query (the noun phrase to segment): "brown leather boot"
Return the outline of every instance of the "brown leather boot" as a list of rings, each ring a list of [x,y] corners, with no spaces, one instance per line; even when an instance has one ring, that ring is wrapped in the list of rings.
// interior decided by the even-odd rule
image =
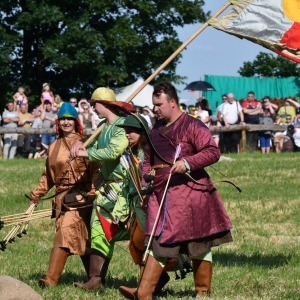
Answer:
[[[133,288],[122,286],[121,287],[120,285],[119,290],[123,296],[127,299],[135,300],[136,299],[135,294],[135,293],[137,289],[138,288]],[[142,275],[144,270],[144,266],[140,266],[140,273],[139,277],[140,279]]]
[[[163,287],[167,284],[170,279],[169,274],[168,276],[167,272],[162,272],[162,275],[161,275],[157,284],[154,291],[154,294],[158,294],[162,292]],[[135,295],[137,288],[131,288],[123,286],[122,285],[119,289],[119,290],[124,297],[128,299],[134,300],[135,298],[136,300]]]
[[[166,271],[163,271],[155,288],[154,293],[154,294],[158,294],[162,292],[162,290],[167,283],[169,282],[170,278],[170,277]],[[122,285],[119,289],[119,290],[123,296],[124,296],[128,299],[133,299],[135,298],[134,293],[136,292],[137,288],[131,288],[123,286]],[[140,278],[142,274],[144,269],[144,268],[142,265],[140,268]],[[164,270],[167,268],[165,267],[163,270]],[[177,261],[176,259],[175,264]]]
[[[90,257],[89,274],[89,279],[90,280],[85,283],[81,283],[75,282],[73,286],[78,287],[85,289],[92,290],[105,285],[105,280],[110,260],[99,251],[94,249],[92,249]]]
[[[137,299],[135,295],[135,294],[137,290],[137,288],[132,288],[124,286],[120,286],[119,289],[120,293],[127,299],[133,300]]]
[[[39,279],[38,283],[40,287],[45,287],[56,286],[58,282],[64,267],[67,259],[69,255],[69,253],[63,249],[58,247],[54,247],[51,251],[49,265],[48,270],[46,275],[44,279]]]
[[[212,263],[206,261],[200,260],[192,260],[193,266],[194,280],[195,286],[195,290],[197,294],[197,296],[210,296],[211,285],[212,275]]]
[[[139,285],[137,289],[136,288],[133,294],[132,293],[133,289],[122,286],[119,289],[122,294],[125,298],[135,300],[133,299],[148,300],[152,300],[152,296],[156,286],[163,271],[163,269],[159,263],[153,256],[149,255],[145,266],[143,271],[142,272]]]

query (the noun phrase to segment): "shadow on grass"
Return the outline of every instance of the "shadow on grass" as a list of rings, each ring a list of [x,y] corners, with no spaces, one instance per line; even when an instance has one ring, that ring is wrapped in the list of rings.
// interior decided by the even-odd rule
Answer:
[[[105,286],[109,288],[112,288],[117,289],[122,285],[124,285],[132,287],[136,287],[137,283],[137,278],[133,276],[129,277],[124,277],[120,279],[115,277],[112,278],[109,274],[106,278],[106,282]],[[68,285],[72,284],[76,282],[84,283],[88,281],[88,278],[86,274],[80,274],[67,271],[69,272],[64,272],[61,276],[59,280],[59,285]],[[37,281],[41,278],[44,278],[46,274],[36,273],[34,273],[29,276],[23,276],[22,280],[30,280]]]
[[[259,253],[255,253],[251,255],[237,254],[233,252],[225,253],[220,253],[216,252],[213,256],[214,263],[224,266],[236,266],[253,265],[257,265],[262,267],[271,268],[276,268],[285,265],[287,265],[289,260],[291,259],[291,255],[275,254],[277,255],[263,255]]]
[[[117,278],[111,278],[109,277],[107,281],[107,287],[112,289],[116,289],[118,290],[120,286],[125,286],[133,288],[137,288],[137,278],[132,276],[133,277],[127,278],[129,277]],[[171,288],[165,287],[162,292],[155,294],[155,296],[160,297],[164,299],[169,297],[167,296],[171,296],[179,298],[188,297],[195,297],[195,293],[192,288],[192,290],[182,291],[178,291],[174,290]]]
[[[129,277],[125,277],[119,278],[108,275],[106,279],[105,289],[114,290],[118,290],[120,286],[137,287],[137,278],[133,276]],[[81,282],[83,283],[87,281],[87,276],[84,274],[80,274],[72,272],[64,272],[60,278],[59,282],[57,287],[62,286],[72,286],[74,282]],[[189,290],[185,290],[177,291],[171,288],[166,287],[162,292],[155,294],[156,297],[160,297],[164,299],[169,297],[184,298],[188,297],[188,298],[196,296],[193,289]],[[30,276],[24,276],[18,279],[24,282],[35,281],[37,286],[39,278],[44,278],[46,274],[42,274],[39,272],[31,274]],[[105,291],[104,288],[99,288],[91,291],[84,291],[92,294]]]
[[[170,297],[175,297],[179,299],[184,298],[194,298],[196,294],[194,290],[193,289],[184,291],[177,291],[172,289],[166,288],[161,292],[156,294],[156,296],[161,297],[164,299]]]
[[[114,277],[115,278],[109,277],[107,279],[107,286],[110,288],[118,289],[121,286],[134,287],[132,288],[137,287],[137,278],[133,276],[129,277],[124,277],[120,278]]]
[[[71,285],[75,282],[81,282],[83,283],[87,281],[88,279],[87,275],[83,273],[81,274],[76,273],[72,272],[64,272],[61,276],[59,280],[59,285]],[[33,273],[28,276],[26,278],[22,277],[25,279],[30,280],[37,281],[40,279],[45,277],[46,275],[46,271],[45,269],[45,273],[42,274],[41,272],[37,273]]]

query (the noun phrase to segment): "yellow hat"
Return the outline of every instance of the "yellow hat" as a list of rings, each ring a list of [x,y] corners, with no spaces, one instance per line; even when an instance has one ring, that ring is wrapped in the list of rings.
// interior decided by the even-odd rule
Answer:
[[[102,104],[111,105],[128,111],[133,112],[135,111],[133,106],[130,104],[126,102],[120,101],[116,101],[116,97],[114,91],[108,88],[103,87],[99,87],[101,88],[98,88],[94,91],[90,100],[87,101],[92,104],[93,104],[97,102]]]
[[[100,100],[112,101],[116,101],[116,97],[114,91],[108,88],[102,87],[100,87],[95,90],[92,95],[91,100],[95,100],[95,102],[102,101]]]

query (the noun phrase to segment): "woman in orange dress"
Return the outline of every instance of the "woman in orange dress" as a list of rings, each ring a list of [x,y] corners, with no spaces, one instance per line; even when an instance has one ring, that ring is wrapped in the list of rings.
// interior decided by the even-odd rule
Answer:
[[[71,255],[79,255],[88,275],[89,261],[90,237],[90,220],[92,208],[92,204],[95,197],[95,189],[99,182],[99,163],[91,162],[85,158],[75,158],[70,163],[70,149],[75,142],[83,139],[82,135],[83,131],[78,118],[78,113],[71,104],[66,102],[62,104],[59,112],[56,126],[57,134],[60,137],[52,143],[48,150],[48,156],[42,176],[38,185],[31,193],[30,197],[32,202],[37,204],[42,196],[47,194],[52,187],[56,185],[55,194],[52,203],[52,217],[56,218],[54,242],[50,257],[49,267],[46,276],[38,281],[41,287],[56,286],[67,259]]]

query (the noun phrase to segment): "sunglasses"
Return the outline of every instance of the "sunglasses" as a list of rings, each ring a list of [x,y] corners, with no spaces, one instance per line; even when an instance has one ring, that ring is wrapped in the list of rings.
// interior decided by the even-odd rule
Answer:
[[[78,102],[72,102],[74,101],[70,102],[70,103],[75,104]]]

